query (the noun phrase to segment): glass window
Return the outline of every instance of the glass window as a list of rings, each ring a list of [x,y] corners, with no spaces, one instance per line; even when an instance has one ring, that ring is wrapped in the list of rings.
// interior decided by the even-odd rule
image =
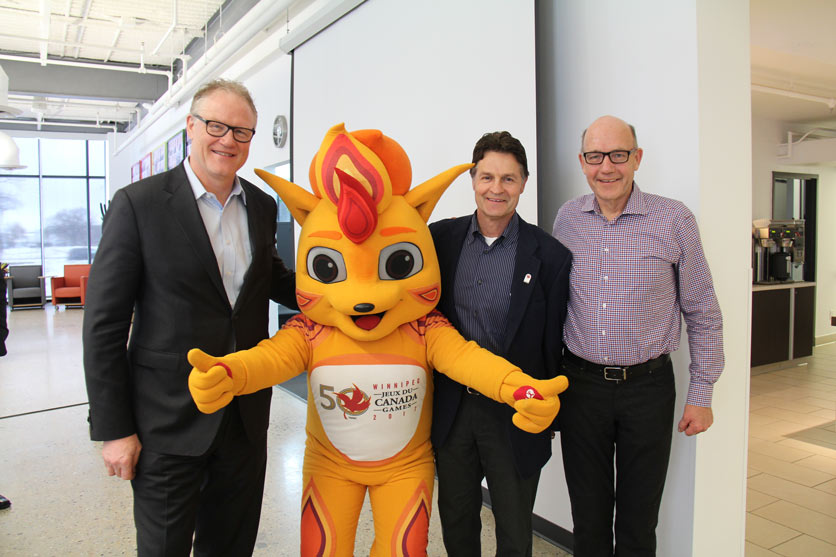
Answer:
[[[106,141],[102,140],[90,140],[88,143],[89,176],[105,176],[106,174],[105,168],[106,162]]]
[[[41,167],[42,175],[61,176],[87,176],[87,149],[85,140],[53,139],[41,139]]]
[[[64,264],[86,264],[92,261],[101,236],[103,206],[106,202],[107,140],[14,138],[20,150],[21,161],[27,168],[14,171],[0,168],[0,261],[12,264],[42,264],[46,276],[62,276]],[[46,281],[48,296],[51,282]]]
[[[41,263],[41,234],[39,200],[39,179],[32,177],[17,177],[5,176],[0,178],[0,261],[16,265]]]
[[[42,203],[44,247],[44,271],[46,275],[63,275],[63,265],[68,264],[88,263],[88,221],[87,178],[43,178],[42,183]]]
[[[103,217],[107,202],[105,188],[105,179],[91,178],[89,181],[90,204],[89,209],[90,213],[89,228],[91,255],[91,263],[95,253],[96,249],[101,238]]]

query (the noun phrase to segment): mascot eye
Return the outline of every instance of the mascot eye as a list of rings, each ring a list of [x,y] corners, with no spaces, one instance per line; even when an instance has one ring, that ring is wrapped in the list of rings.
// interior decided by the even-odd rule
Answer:
[[[308,252],[307,259],[307,270],[309,275],[316,280],[325,283],[332,283],[346,280],[347,276],[345,263],[342,255],[338,251],[324,247],[314,247]]]
[[[422,270],[423,266],[423,262],[422,253],[419,247],[411,243],[402,242],[387,247],[381,250],[379,261],[379,277],[383,280],[401,280],[416,274]]]

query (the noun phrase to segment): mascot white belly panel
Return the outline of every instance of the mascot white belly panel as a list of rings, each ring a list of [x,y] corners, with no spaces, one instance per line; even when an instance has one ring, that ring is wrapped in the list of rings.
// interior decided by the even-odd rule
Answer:
[[[383,365],[320,365],[310,373],[310,387],[315,399],[316,408],[324,431],[332,445],[349,459],[362,462],[377,461],[392,457],[402,450],[413,437],[417,428],[426,396],[427,382],[425,370],[419,366],[406,364],[387,364]]]

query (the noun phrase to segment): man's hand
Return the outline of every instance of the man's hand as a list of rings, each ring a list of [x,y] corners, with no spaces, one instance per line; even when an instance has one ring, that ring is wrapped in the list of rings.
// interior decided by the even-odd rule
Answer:
[[[706,431],[713,424],[713,413],[711,407],[703,407],[686,404],[684,410],[683,416],[678,425],[678,431],[690,436]]]
[[[244,375],[233,362],[227,359],[212,356],[198,349],[191,349],[188,354],[188,361],[194,366],[189,376],[188,385],[191,395],[200,411],[207,414],[213,413],[228,405],[236,394],[242,390],[246,381]]]
[[[135,476],[135,469],[142,446],[136,434],[120,439],[106,441],[103,442],[102,456],[109,476],[115,475],[124,480],[132,480]]]

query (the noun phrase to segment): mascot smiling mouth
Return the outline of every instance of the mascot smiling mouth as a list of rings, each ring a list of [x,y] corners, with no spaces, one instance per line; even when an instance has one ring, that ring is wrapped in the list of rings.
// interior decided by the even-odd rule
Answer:
[[[374,329],[380,322],[385,314],[385,312],[368,315],[354,315],[350,316],[356,325],[360,328],[368,331]]]

